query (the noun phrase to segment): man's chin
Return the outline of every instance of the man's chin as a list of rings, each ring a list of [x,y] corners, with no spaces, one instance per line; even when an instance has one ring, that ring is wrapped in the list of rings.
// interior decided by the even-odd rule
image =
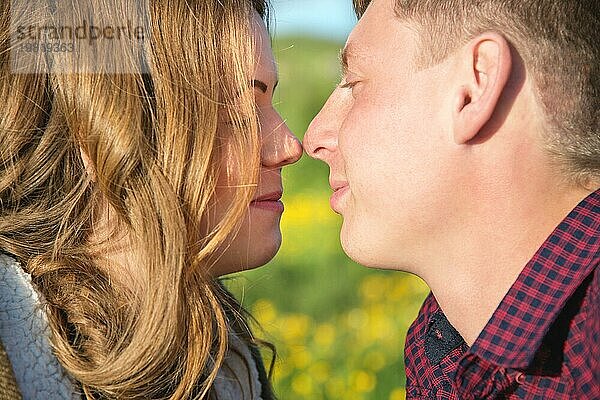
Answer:
[[[382,262],[381,257],[378,256],[376,243],[362,239],[356,235],[350,234],[349,230],[345,229],[343,225],[340,235],[341,246],[346,255],[355,262],[365,267],[377,269],[388,269],[393,268],[393,266],[387,265],[383,265]]]
[[[368,257],[364,248],[354,236],[349,233],[344,222],[340,235],[340,239],[342,248],[345,254],[355,262],[368,267],[367,262]]]

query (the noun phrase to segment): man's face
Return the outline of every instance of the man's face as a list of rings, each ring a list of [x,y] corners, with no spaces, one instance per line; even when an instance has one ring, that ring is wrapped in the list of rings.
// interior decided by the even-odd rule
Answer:
[[[418,53],[417,34],[395,16],[393,9],[394,0],[374,0],[349,37],[343,57],[347,64],[342,83],[333,92],[324,107],[314,120],[305,136],[304,145],[308,154],[327,163],[330,167],[330,183],[334,192],[331,201],[332,208],[344,217],[341,235],[342,246],[349,256],[363,265],[384,268],[403,268],[413,263],[421,252],[420,246],[435,239],[437,228],[444,223],[454,204],[444,197],[452,188],[454,178],[459,172],[452,161],[451,113],[441,112],[452,108],[452,96],[444,95],[445,70],[444,64],[417,71],[411,64]]]

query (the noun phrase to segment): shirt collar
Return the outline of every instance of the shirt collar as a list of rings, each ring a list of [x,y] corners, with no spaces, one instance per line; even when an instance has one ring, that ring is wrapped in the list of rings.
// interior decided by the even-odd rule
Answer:
[[[506,295],[469,351],[479,357],[505,368],[525,368],[530,365],[548,330],[570,297],[600,262],[600,188],[580,202],[556,228],[526,265],[516,281]]]

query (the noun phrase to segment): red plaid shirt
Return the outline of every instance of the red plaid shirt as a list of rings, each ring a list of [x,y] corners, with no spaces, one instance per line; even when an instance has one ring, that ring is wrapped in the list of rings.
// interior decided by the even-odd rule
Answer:
[[[597,267],[600,262],[600,189],[580,203],[557,227],[527,264],[473,345],[469,348],[460,335],[449,323],[432,294],[428,296],[407,334],[405,353],[407,399],[523,399],[558,400],[600,399],[600,274]]]

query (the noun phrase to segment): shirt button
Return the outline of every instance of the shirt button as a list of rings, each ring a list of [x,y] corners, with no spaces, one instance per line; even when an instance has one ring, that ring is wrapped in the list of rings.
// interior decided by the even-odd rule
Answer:
[[[515,379],[518,384],[523,384],[525,381],[525,374],[524,374],[520,372],[516,374]]]

